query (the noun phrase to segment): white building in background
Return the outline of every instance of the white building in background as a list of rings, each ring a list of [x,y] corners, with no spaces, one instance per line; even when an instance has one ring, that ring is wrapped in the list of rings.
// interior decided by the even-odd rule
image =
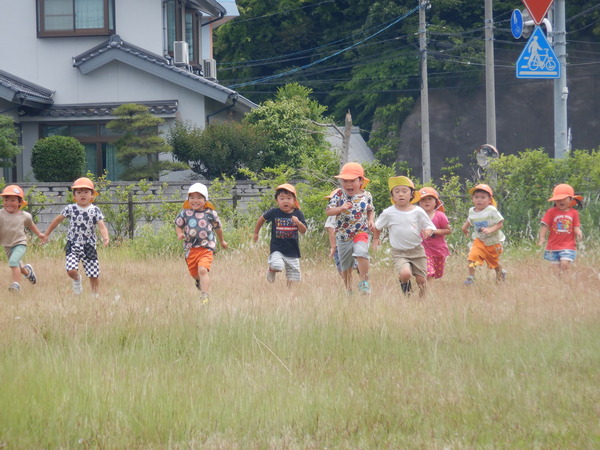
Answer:
[[[3,0],[0,22],[0,114],[11,115],[22,133],[23,150],[15,167],[0,173],[9,182],[34,181],[30,162],[32,146],[41,138],[57,134],[76,137],[86,148],[87,169],[98,175],[108,170],[110,180],[118,180],[122,168],[116,158],[115,136],[104,125],[113,118],[112,110],[124,103],[146,104],[152,113],[166,119],[163,131],[167,130],[177,118],[193,122],[196,126],[204,127],[208,121],[238,120],[256,105],[236,92],[219,84],[212,52],[212,29],[239,15],[235,1],[194,0]]]

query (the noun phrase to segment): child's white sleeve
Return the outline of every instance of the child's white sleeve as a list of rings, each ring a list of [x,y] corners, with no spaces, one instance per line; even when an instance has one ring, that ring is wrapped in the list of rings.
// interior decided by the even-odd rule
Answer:
[[[326,228],[336,228],[337,226],[337,216],[328,216],[324,226]]]

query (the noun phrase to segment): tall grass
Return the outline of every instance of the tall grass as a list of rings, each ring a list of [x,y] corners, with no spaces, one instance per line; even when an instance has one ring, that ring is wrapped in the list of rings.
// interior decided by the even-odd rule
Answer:
[[[470,448],[477,447],[592,448],[600,446],[600,318],[598,254],[582,254],[573,279],[558,281],[537,254],[505,255],[509,278],[505,285],[495,286],[490,273],[480,270],[477,286],[463,287],[464,261],[458,254],[450,259],[445,278],[433,284],[427,298],[402,297],[384,252],[376,256],[371,270],[372,297],[347,297],[342,291],[341,281],[329,262],[308,251],[302,265],[304,281],[290,290],[280,277],[273,286],[265,282],[267,244],[260,241],[218,253],[211,273],[213,286],[210,304],[202,305],[181,256],[139,259],[126,247],[101,249],[101,299],[72,295],[59,252],[30,250],[28,257],[38,271],[39,283],[34,286],[24,283],[21,295],[2,294],[0,309],[0,444],[12,448],[325,448]]]

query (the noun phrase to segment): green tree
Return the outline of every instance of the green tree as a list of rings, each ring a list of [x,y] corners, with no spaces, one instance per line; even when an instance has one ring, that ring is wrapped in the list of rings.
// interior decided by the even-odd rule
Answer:
[[[268,100],[246,115],[243,120],[244,123],[253,125],[259,134],[266,136],[267,142],[259,155],[265,167],[275,167],[281,165],[285,165],[296,168],[301,166],[302,158],[328,148],[323,134],[322,127],[315,124],[323,121],[323,114],[326,108],[308,97],[312,91],[295,83],[282,87],[278,90],[275,100]]]
[[[51,136],[38,140],[33,147],[32,152],[31,164],[36,179],[43,182],[57,182],[72,181],[83,175],[85,168],[85,148],[77,139],[67,136]]]
[[[0,167],[11,167],[13,164],[13,158],[20,154],[21,148],[18,144],[19,132],[15,126],[12,118],[8,116],[0,115]]]
[[[252,125],[233,122],[210,124],[203,130],[188,122],[177,121],[168,134],[168,142],[173,148],[173,153],[177,160],[188,163],[193,171],[210,179],[222,176],[240,177],[240,168],[246,168],[254,171],[262,168],[263,160],[260,155],[266,144],[266,137],[258,132]]]
[[[179,162],[163,161],[159,160],[159,153],[170,153],[172,149],[161,135],[158,127],[164,123],[163,119],[151,114],[146,106],[135,104],[124,104],[114,110],[114,115],[118,117],[107,124],[107,128],[123,134],[115,143],[117,147],[117,159],[128,167],[123,173],[121,177],[126,180],[139,180],[143,179],[158,180],[161,172],[169,170],[182,170],[188,168],[187,164]]]

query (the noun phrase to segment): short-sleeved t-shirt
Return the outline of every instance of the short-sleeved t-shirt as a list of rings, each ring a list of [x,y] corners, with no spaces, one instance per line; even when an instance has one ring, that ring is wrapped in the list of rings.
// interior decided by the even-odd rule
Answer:
[[[216,248],[216,239],[214,231],[216,229],[221,228],[221,223],[216,211],[211,209],[196,210],[192,209],[183,209],[177,216],[175,220],[175,225],[182,229],[185,235],[184,248],[187,253],[191,248],[204,247],[214,252]]]
[[[11,214],[4,209],[0,209],[0,245],[1,245],[7,248],[11,248],[17,245],[27,245],[27,240],[24,228],[32,226],[33,222],[31,214],[25,211],[19,210],[16,212]]]
[[[423,246],[425,249],[427,256],[436,256],[445,257],[450,254],[448,246],[445,239],[445,236],[435,234],[428,238],[423,240]],[[448,227],[449,221],[445,213],[437,210],[431,220],[436,229],[444,229]]]
[[[379,230],[385,228],[389,228],[389,237],[391,246],[395,249],[400,250],[410,250],[420,246],[422,242],[421,231],[428,229],[436,229],[425,211],[419,207],[415,207],[408,211],[401,211],[395,206],[390,206],[384,210],[375,222],[375,227]]]
[[[299,237],[299,231],[297,225],[292,221],[292,217],[297,217],[306,226],[306,222],[303,213],[299,210],[295,210],[290,213],[285,213],[279,208],[274,208],[265,212],[262,216],[266,222],[271,222],[272,226],[270,245],[270,253],[277,251],[290,258],[300,258]]]
[[[472,235],[473,239],[479,238],[486,246],[494,245],[502,242],[505,240],[505,236],[501,230],[497,230],[496,232],[487,234],[480,231],[483,228],[494,226],[504,219],[498,210],[492,204],[480,211],[475,211],[474,207],[469,208],[468,221],[474,228]]]
[[[373,201],[370,192],[364,191],[360,194],[349,196],[343,189],[339,189],[332,197],[326,209],[340,207],[348,201],[352,203],[352,207],[349,211],[344,211],[337,215],[336,238],[342,241],[348,241],[353,240],[356,235],[362,232],[368,232],[368,211],[374,210]]]
[[[67,234],[67,240],[72,244],[87,244],[96,245],[96,226],[99,221],[103,221],[104,217],[100,209],[96,206],[92,204],[84,208],[81,207],[76,204],[69,204],[62,210],[61,214],[69,219],[69,226]]]
[[[562,211],[557,207],[553,207],[546,211],[541,223],[549,227],[549,236],[546,249],[551,251],[562,250],[576,250],[575,227],[580,227],[579,212],[575,209],[571,208],[566,211]]]

